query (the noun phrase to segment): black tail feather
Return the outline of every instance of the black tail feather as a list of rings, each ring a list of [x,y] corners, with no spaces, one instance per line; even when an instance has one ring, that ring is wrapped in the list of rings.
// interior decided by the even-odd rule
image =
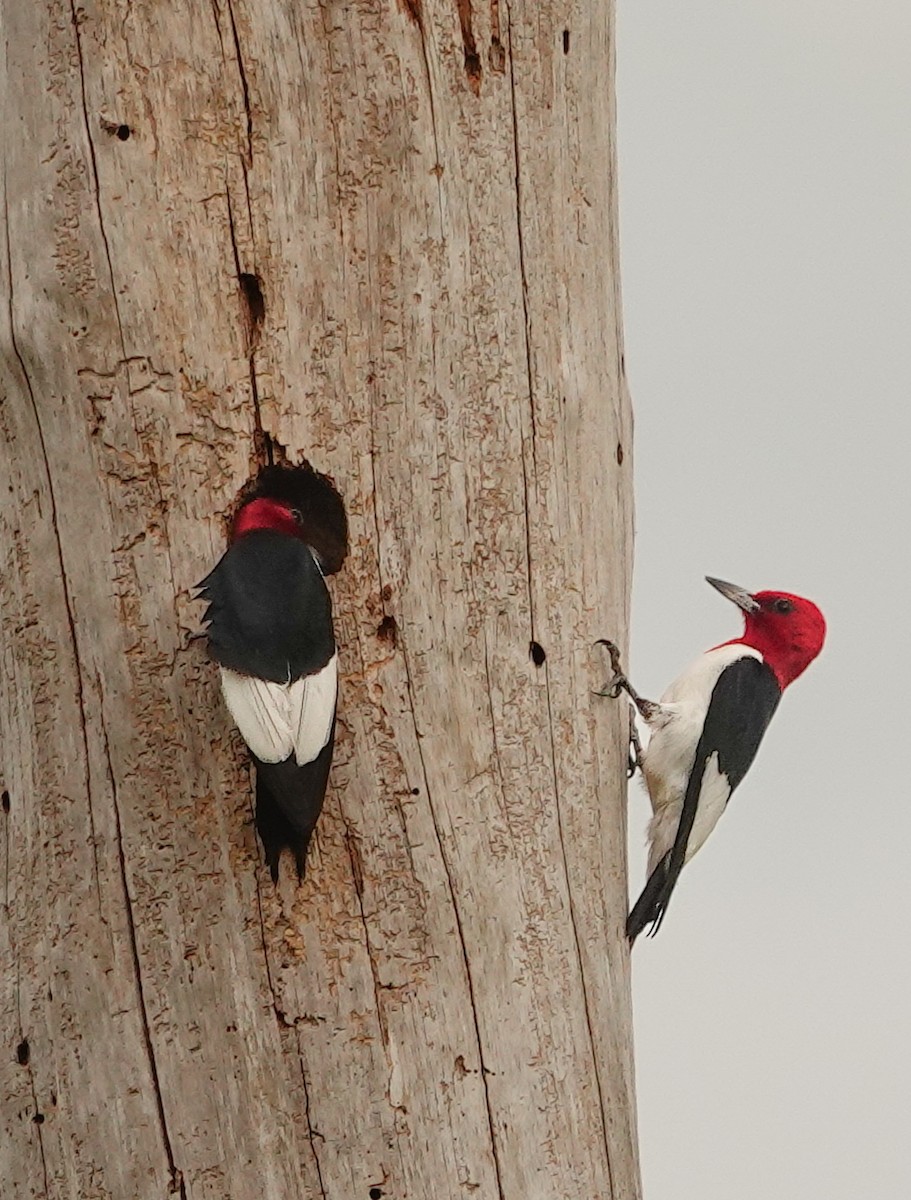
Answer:
[[[643,890],[629,914],[626,926],[627,936],[631,945],[647,926],[651,925],[648,936],[654,936],[661,924],[665,915],[676,878],[671,879],[669,872],[671,854],[670,850],[659,862],[649,877]]]
[[[256,800],[256,825],[273,882],[277,882],[281,855],[286,848],[294,855],[299,881],[304,878],[309,844],[323,805],[334,745],[334,725],[329,741],[316,759],[300,767],[293,758],[277,763],[265,763],[254,757],[257,773]]]

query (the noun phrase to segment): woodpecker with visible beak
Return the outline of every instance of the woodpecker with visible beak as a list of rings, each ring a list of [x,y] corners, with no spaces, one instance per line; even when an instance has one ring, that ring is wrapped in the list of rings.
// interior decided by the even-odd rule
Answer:
[[[261,470],[243,497],[234,518],[226,553],[199,586],[200,598],[208,602],[206,617],[209,654],[220,666],[224,700],[256,764],[256,823],[273,881],[277,881],[280,856],[285,847],[294,853],[299,879],[304,877],[307,849],[323,804],[333,751],[338,671],[331,600],[324,577],[340,570],[348,549],[348,528],[343,501],[330,479],[304,462],[300,466],[271,465]]]
[[[755,593],[708,576],[706,581],[743,611],[746,625],[742,636],[708,650],[673,682],[657,703],[640,698],[621,670],[618,651],[614,644],[602,639],[610,654],[614,677],[600,694],[615,698],[625,690],[652,734],[644,750],[637,750],[636,761],[643,771],[653,810],[649,831],[648,881],[627,919],[627,934],[631,943],[649,924],[651,936],[659,929],[683,866],[704,844],[725,808],[730,797],[747,772],[784,691],[818,655],[825,641],[826,624],[821,611],[811,601],[786,592],[764,591]]]

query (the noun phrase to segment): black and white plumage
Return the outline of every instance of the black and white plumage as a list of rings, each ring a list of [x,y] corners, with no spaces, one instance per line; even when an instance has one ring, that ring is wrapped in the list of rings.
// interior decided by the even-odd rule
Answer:
[[[299,467],[270,467],[261,472],[236,514],[228,550],[198,588],[207,605],[209,655],[220,665],[222,690],[228,708],[254,758],[257,774],[256,822],[273,879],[277,879],[281,850],[291,848],[302,878],[308,846],[323,804],[333,749],[338,679],[338,664],[330,596],[323,574],[340,568],[347,548],[347,526],[342,502],[330,481],[305,464]]]
[[[615,675],[602,694],[616,697],[625,690],[650,730],[649,742],[638,758],[652,803],[647,884],[628,917],[627,933],[631,942],[650,924],[652,934],[660,927],[682,869],[705,842],[752,763],[784,690],[807,668],[823,647],[826,629],[824,617],[815,603],[790,593],[766,591],[751,594],[741,587],[708,577],[708,582],[743,611],[745,624],[743,636],[707,651],[675,680],[656,703],[639,697],[620,668],[618,647],[606,641]]]
[[[708,651],[671,684],[646,719],[652,735],[642,755],[642,765],[654,813],[649,828],[649,880],[628,918],[627,933],[632,941],[650,923],[657,932],[682,868],[704,844],[727,805],[732,793],[747,773],[781,697],[781,689],[774,673],[757,651],[738,643]]]

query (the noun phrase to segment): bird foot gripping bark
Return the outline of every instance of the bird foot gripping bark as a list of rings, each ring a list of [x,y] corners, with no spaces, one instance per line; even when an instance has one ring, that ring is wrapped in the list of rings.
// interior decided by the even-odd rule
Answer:
[[[642,760],[642,745],[634,721],[630,719],[629,732],[629,737],[630,743],[628,756],[627,777],[632,778],[638,769],[641,773],[643,769]]]
[[[614,675],[605,688],[595,694],[614,699],[618,698],[621,692],[625,691],[643,719],[647,721],[655,717],[660,711],[661,707],[658,703],[645,699],[638,694],[623,671],[620,660],[620,653],[616,644],[606,639],[598,639],[595,645],[604,645],[608,651]]]
[[[607,639],[598,639],[596,645],[604,645],[609,655],[613,676],[603,689],[594,693],[601,697],[616,699],[625,691],[640,714],[646,721],[658,711],[659,706],[653,702],[643,698],[635,691],[622,668],[619,650],[615,643]],[[642,770],[642,746],[634,722],[630,721],[630,748],[627,775],[631,779],[637,769]]]
[[[601,638],[597,640],[595,645],[603,645],[607,650],[610,658],[611,668],[614,673],[612,678],[601,690],[594,693],[599,696],[614,699],[618,699],[622,691],[629,690],[629,682],[622,669],[619,648],[611,640]]]

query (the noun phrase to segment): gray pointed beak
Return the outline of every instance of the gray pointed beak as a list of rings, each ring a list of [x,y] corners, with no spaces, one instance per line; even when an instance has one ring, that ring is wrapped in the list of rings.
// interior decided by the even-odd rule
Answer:
[[[753,613],[759,611],[760,605],[749,592],[738,586],[707,575],[706,581],[726,598],[735,604],[746,613]]]

